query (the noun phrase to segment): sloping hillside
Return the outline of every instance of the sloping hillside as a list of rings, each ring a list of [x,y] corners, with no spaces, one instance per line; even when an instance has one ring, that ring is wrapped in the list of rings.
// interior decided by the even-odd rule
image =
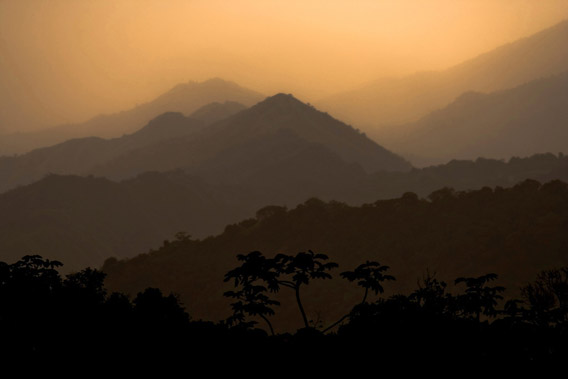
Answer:
[[[399,156],[390,152],[351,127],[312,107],[299,101],[290,95],[279,94],[268,98],[254,106],[235,115],[211,125],[200,132],[186,137],[157,144],[133,151],[93,170],[93,174],[119,179],[135,175],[148,170],[162,171],[183,168],[191,172],[205,172],[208,165],[215,161],[217,166],[220,159],[230,151],[231,162],[226,162],[234,165],[236,156],[250,154],[250,143],[259,144],[264,137],[274,140],[275,136],[295,135],[297,140],[319,145],[338,155],[342,160],[349,164],[358,164],[368,172],[383,170],[390,171],[403,171],[411,168],[410,164]],[[249,171],[266,159],[271,159],[271,152],[266,150],[266,157],[257,156],[256,160],[243,161],[243,165],[234,168],[237,175],[239,170]]]
[[[568,20],[531,36],[500,47],[443,71],[429,72],[420,72],[403,78],[383,78],[358,89],[338,94],[316,102],[318,107],[345,121],[364,128],[374,137],[373,130],[388,124],[399,124],[414,121],[434,110],[443,107],[465,92],[470,91],[490,92],[515,87],[530,81],[560,73],[568,70]]]
[[[0,156],[24,153],[40,147],[50,146],[70,139],[94,136],[102,138],[113,138],[132,133],[141,128],[154,118],[166,112],[179,112],[185,115],[189,115],[202,107],[214,102],[237,102],[246,106],[250,106],[262,100],[264,96],[259,93],[240,86],[235,83],[216,78],[201,82],[189,82],[180,84],[153,100],[128,110],[114,114],[96,116],[92,119],[82,123],[67,125],[62,125],[36,132],[2,135],[0,139]]]
[[[398,132],[384,133],[383,138],[393,148],[410,156],[422,157],[414,161],[420,165],[437,164],[452,159],[473,159],[477,157],[498,158],[505,158],[513,156],[525,156],[544,151],[568,153],[568,72],[547,78],[536,80],[512,89],[486,94],[471,92],[465,93],[446,107],[432,113],[416,122],[398,126]]]

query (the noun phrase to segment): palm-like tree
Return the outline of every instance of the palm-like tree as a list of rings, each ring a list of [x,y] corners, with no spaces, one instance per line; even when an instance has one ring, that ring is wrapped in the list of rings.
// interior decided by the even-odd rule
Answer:
[[[274,266],[278,275],[278,279],[272,283],[272,287],[277,289],[282,286],[294,289],[297,303],[302,316],[303,321],[306,328],[310,327],[306,314],[301,301],[300,292],[302,285],[308,285],[311,279],[331,279],[331,275],[326,272],[339,265],[333,262],[327,262],[328,256],[324,254],[315,254],[311,249],[306,252],[300,252],[295,256],[291,256],[282,254],[278,254],[274,259]],[[279,279],[279,275],[287,275],[292,277],[289,279]]]
[[[385,291],[381,283],[388,280],[395,280],[395,277],[384,273],[389,269],[389,266],[382,265],[378,262],[374,261],[368,261],[358,266],[352,271],[346,271],[341,273],[340,275],[351,282],[356,281],[358,285],[364,288],[364,295],[360,305],[365,304],[368,296],[369,290],[373,291],[376,295]],[[348,317],[352,313],[348,313],[339,320],[322,331],[327,332],[339,324]]]
[[[357,284],[365,289],[364,295],[361,304],[365,304],[370,289],[376,294],[385,292],[382,286],[382,282],[386,280],[395,280],[395,277],[383,273],[389,269],[389,266],[385,266],[375,261],[367,261],[351,271],[342,272],[340,275],[344,278],[352,282],[358,280]]]
[[[225,276],[225,281],[234,280],[235,287],[241,287],[237,292],[232,291],[226,292],[225,296],[239,299],[232,305],[234,313],[231,320],[243,322],[245,314],[258,316],[262,318],[268,323],[272,332],[274,332],[267,316],[275,314],[271,306],[280,304],[279,302],[269,299],[265,292],[278,292],[282,286],[294,290],[296,299],[305,327],[310,328],[309,323],[301,300],[300,291],[303,285],[308,285],[311,280],[318,279],[330,279],[331,275],[327,271],[338,266],[335,262],[327,262],[328,256],[324,254],[316,254],[310,250],[306,252],[300,252],[294,256],[282,254],[277,255],[271,259],[264,257],[258,250],[245,255],[238,255],[238,260],[243,261],[242,265],[228,272]],[[261,286],[260,282],[266,284]]]
[[[268,316],[274,315],[274,311],[271,306],[280,305],[278,301],[270,299],[266,294],[267,288],[256,283],[260,280],[271,283],[276,279],[277,273],[274,269],[272,260],[265,258],[258,250],[245,255],[238,255],[237,259],[243,262],[242,265],[228,272],[225,276],[224,282],[234,280],[235,287],[239,287],[239,291],[226,291],[224,295],[238,300],[231,304],[233,311],[233,315],[229,317],[227,321],[231,324],[237,323],[250,326],[255,324],[253,322],[245,323],[245,316],[260,316],[268,325],[272,335],[274,335],[274,330]]]

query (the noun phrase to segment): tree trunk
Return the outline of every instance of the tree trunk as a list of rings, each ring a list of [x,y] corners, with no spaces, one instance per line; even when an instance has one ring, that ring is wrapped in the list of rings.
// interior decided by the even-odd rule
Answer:
[[[306,328],[308,328],[310,327],[303,307],[300,298],[300,291],[299,293],[300,286],[298,285],[295,289],[296,294],[296,298],[302,317]]]
[[[260,315],[261,318],[265,320],[268,325],[270,329],[271,335],[274,336],[275,334],[271,323],[264,315]]]

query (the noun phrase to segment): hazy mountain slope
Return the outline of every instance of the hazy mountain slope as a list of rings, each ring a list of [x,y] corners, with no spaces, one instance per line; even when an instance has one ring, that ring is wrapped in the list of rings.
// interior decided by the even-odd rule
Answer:
[[[223,130],[226,138],[234,142],[248,135],[267,133],[280,129],[289,129],[305,140],[323,145],[336,153],[344,160],[349,163],[357,163],[370,172],[382,170],[393,171],[400,171],[409,169],[410,165],[399,156],[392,153],[350,126],[298,100],[291,95],[279,94],[268,98],[247,111],[242,112],[211,127],[212,130]]]
[[[27,133],[4,135],[0,137],[0,156],[29,151],[35,148],[52,145],[73,138],[93,136],[108,138],[118,137],[124,134],[131,133],[145,125],[150,120],[166,112],[179,112],[188,115],[209,103],[231,101],[240,103],[246,106],[250,106],[265,98],[260,93],[244,88],[234,83],[220,79],[211,79],[203,82],[191,82],[180,84],[153,100],[126,111],[108,115],[100,115],[83,123],[59,126],[45,130]]]
[[[245,191],[254,192],[257,207],[273,203],[292,206],[312,196],[317,196],[327,199],[339,198],[352,199],[358,195],[353,184],[366,181],[368,176],[360,165],[353,163],[349,164],[343,161],[340,156],[321,144],[305,141],[289,130],[281,129],[269,134],[261,135],[225,150],[213,158],[200,164],[198,168],[189,172],[204,179],[209,183],[221,184],[241,187]]]
[[[544,151],[559,152],[568,152],[568,72],[562,74],[534,81],[513,89],[486,94],[474,93],[465,93],[445,108],[434,112],[414,123],[401,125],[399,137],[383,135],[389,145],[399,151],[425,158],[422,162],[429,164],[444,162],[451,158],[462,159],[471,159],[480,156],[494,158],[501,158],[513,156],[525,156]]]
[[[279,207],[259,211],[258,216],[227,227],[221,235],[201,241],[180,241],[166,245],[152,253],[121,261],[109,259],[103,268],[108,274],[106,285],[111,289],[134,294],[148,286],[179,294],[193,317],[217,320],[230,315],[229,299],[223,297],[223,292],[231,289],[232,283],[223,283],[224,274],[240,264],[235,255],[259,251],[270,257],[277,253],[293,254],[310,249],[317,253],[327,254],[331,261],[339,263],[340,267],[332,271],[333,279],[311,283],[303,289],[302,300],[310,319],[320,319],[329,325],[351,309],[363,297],[361,288],[340,278],[339,274],[369,260],[390,266],[388,273],[394,275],[397,280],[386,285],[387,293],[403,292],[416,287],[416,281],[428,271],[451,284],[459,276],[477,276],[492,272],[499,274],[498,283],[507,287],[509,296],[518,296],[518,288],[537,274],[540,270],[568,264],[566,249],[568,238],[565,228],[568,221],[568,185],[558,181],[542,185],[534,181],[527,181],[508,189],[498,188],[460,193],[444,190],[433,192],[429,202],[409,194],[397,199],[380,201],[361,207],[350,207],[341,203],[326,203],[312,198],[289,212]],[[277,309],[273,323],[276,329],[297,327],[300,319],[292,291],[282,289],[277,296],[283,305]]]
[[[165,140],[193,133],[206,125],[201,121],[188,118],[179,113],[169,113],[162,115],[149,122],[144,128],[132,134],[109,140],[93,137],[70,140],[54,146],[37,149],[21,156],[9,157],[0,157],[0,192],[21,185],[28,184],[41,178],[48,173],[61,174],[86,174],[90,168],[112,159],[134,149],[138,149]]]
[[[91,174],[117,179],[129,178],[146,171],[168,171],[181,168],[205,174],[210,165],[223,165],[219,160],[227,150],[232,151],[229,163],[235,168],[234,175],[254,170],[272,157],[273,152],[265,148],[264,153],[246,161],[237,159],[239,154],[249,154],[254,145],[263,143],[262,137],[282,135],[279,130],[287,130],[297,136],[296,143],[310,143],[311,148],[319,145],[337,155],[348,164],[357,163],[368,171],[389,170],[405,170],[411,167],[404,159],[388,151],[347,125],[301,102],[289,95],[280,94],[269,98],[249,109],[239,111],[242,107],[233,103],[210,105],[197,111],[197,116],[211,120],[230,114],[234,115],[205,127],[207,123],[172,112],[166,113],[154,119],[138,132],[111,140],[105,140],[95,137],[71,140],[48,148],[38,149],[18,157],[0,157],[0,191],[30,183],[49,173],[66,174]],[[330,169],[335,170],[336,158],[330,161]],[[273,139],[272,144],[278,145],[278,141]],[[235,162],[241,162],[240,166],[235,166]],[[247,180],[244,173],[241,180]]]
[[[180,168],[201,171],[200,167],[207,162],[216,159],[228,149],[235,150],[235,146],[243,146],[260,137],[273,134],[281,130],[288,130],[304,141],[321,145],[337,155],[347,163],[357,163],[367,171],[371,172],[381,170],[408,170],[411,166],[402,158],[388,151],[349,126],[301,102],[290,95],[279,94],[268,98],[252,107],[211,125],[200,132],[187,137],[168,141],[133,151],[93,170],[93,174],[115,178],[125,178],[147,170],[164,171]],[[257,161],[250,161],[238,168],[242,171],[251,169],[250,164],[261,164],[264,158],[258,157]],[[242,153],[246,154],[247,147],[243,147]],[[267,158],[271,151],[266,151]]]
[[[371,175],[364,185],[358,185],[360,201],[369,202],[379,199],[387,199],[396,197],[407,191],[414,192],[421,196],[425,196],[442,187],[450,187],[461,191],[481,188],[485,186],[494,187],[498,186],[505,187],[511,186],[526,179],[532,179],[545,182],[557,179],[568,182],[568,155],[538,154],[524,158],[513,157],[507,161],[501,160],[479,158],[475,160],[454,160],[442,165],[414,169],[409,172],[400,173],[396,172],[382,172]]]
[[[240,207],[236,201],[229,205],[220,200],[222,196],[215,195],[215,190],[192,178],[170,175],[146,174],[132,181],[117,183],[101,178],[89,178],[51,175],[36,183],[0,195],[0,256],[7,261],[15,260],[26,254],[37,253],[53,259],[59,259],[66,263],[66,270],[79,269],[88,265],[97,267],[110,255],[129,256],[146,251],[179,231],[190,231],[201,236],[212,230],[221,230],[228,220],[235,220],[244,216],[242,212],[234,211]]]
[[[231,101],[227,101],[223,103],[218,102],[214,102],[206,105],[191,113],[190,117],[196,119],[200,120],[209,124],[216,122],[229,117],[247,108],[247,106],[237,102]]]
[[[336,117],[356,125],[364,126],[370,131],[375,127],[386,124],[398,124],[413,121],[436,109],[444,106],[464,92],[469,91],[487,92],[511,88],[532,80],[560,73],[568,70],[568,20],[528,37],[503,46],[443,71],[435,72],[421,72],[402,78],[388,78],[375,81],[361,88],[332,96],[314,103],[321,109],[328,111]]]

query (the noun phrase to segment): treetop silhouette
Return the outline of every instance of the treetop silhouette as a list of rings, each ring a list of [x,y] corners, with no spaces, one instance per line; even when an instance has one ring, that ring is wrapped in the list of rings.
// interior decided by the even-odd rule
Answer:
[[[331,275],[327,271],[339,266],[333,262],[327,262],[328,256],[324,254],[317,254],[308,249],[308,252],[299,252],[294,256],[282,254],[278,254],[273,258],[267,258],[257,251],[252,252],[247,255],[238,255],[237,260],[244,261],[242,265],[228,272],[225,276],[225,281],[234,280],[235,287],[242,287],[238,292],[228,291],[225,296],[236,298],[240,301],[233,304],[233,314],[232,319],[240,320],[243,312],[253,315],[251,311],[260,316],[268,323],[272,332],[272,326],[265,316],[273,314],[270,305],[280,305],[275,301],[270,299],[263,294],[267,288],[272,292],[278,292],[282,286],[294,290],[296,299],[305,327],[310,328],[309,322],[301,300],[300,291],[302,285],[308,285],[311,280],[320,279],[331,279]],[[266,287],[255,283],[260,280],[265,283]]]

